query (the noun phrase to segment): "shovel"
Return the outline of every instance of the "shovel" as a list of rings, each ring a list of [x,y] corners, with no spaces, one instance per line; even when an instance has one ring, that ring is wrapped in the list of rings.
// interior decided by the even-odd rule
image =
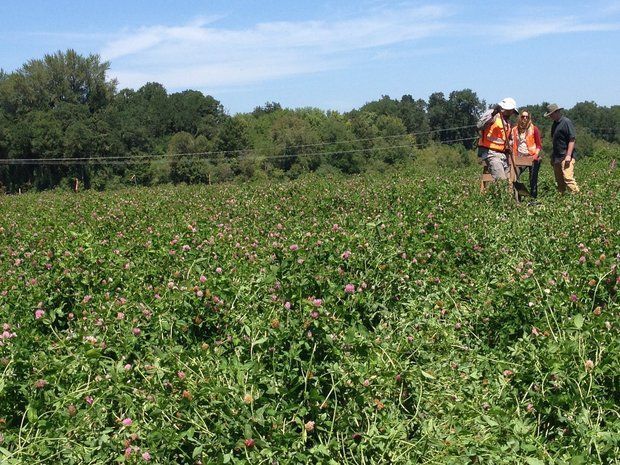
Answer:
[[[523,183],[518,181],[514,181],[513,184],[514,189],[516,190],[520,197],[521,196],[532,196],[527,188]]]

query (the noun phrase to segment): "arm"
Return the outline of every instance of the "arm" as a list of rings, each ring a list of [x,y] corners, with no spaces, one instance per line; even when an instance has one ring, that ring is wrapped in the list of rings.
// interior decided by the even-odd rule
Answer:
[[[570,163],[574,149],[575,145],[575,140],[574,138],[569,141],[564,161],[567,165]]]
[[[573,154],[575,145],[576,134],[574,126],[570,120],[568,122],[568,138],[569,140],[564,160],[566,164],[570,163],[571,159],[573,158]]]
[[[543,156],[541,154],[542,144],[541,139],[540,132],[537,126],[534,126],[534,140],[538,151],[534,157],[535,160],[539,160]]]

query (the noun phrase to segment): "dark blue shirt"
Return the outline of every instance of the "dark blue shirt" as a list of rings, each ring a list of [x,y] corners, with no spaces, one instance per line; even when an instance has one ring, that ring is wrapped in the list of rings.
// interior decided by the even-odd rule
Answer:
[[[576,139],[575,129],[572,121],[565,116],[563,116],[557,121],[552,124],[551,133],[553,144],[553,149],[552,156],[554,160],[564,158],[566,154],[569,142]]]

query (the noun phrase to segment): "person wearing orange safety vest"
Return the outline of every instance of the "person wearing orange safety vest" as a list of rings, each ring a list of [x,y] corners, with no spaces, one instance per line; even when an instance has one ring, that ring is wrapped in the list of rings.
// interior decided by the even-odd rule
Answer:
[[[538,176],[542,155],[541,151],[542,145],[539,129],[533,124],[530,114],[527,110],[522,110],[517,124],[512,130],[511,142],[512,144],[512,152],[514,157],[532,157],[533,161],[532,165],[527,167],[520,167],[517,174],[517,178],[527,169],[529,169],[530,189],[530,193],[533,198],[537,197]]]
[[[496,105],[493,110],[489,110],[483,114],[477,124],[478,128],[481,132],[478,144],[478,155],[485,163],[490,173],[495,181],[500,180],[508,179],[509,175],[509,170],[507,154],[511,153],[509,143],[511,132],[511,127],[509,121],[510,116],[514,113],[518,114],[515,100],[511,98],[505,98]]]

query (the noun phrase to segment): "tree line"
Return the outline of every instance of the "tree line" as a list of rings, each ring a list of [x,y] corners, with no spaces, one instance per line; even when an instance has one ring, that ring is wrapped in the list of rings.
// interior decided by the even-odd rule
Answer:
[[[245,180],[295,177],[310,171],[339,172],[347,174],[384,169],[416,158],[419,151],[441,144],[453,145],[458,162],[466,164],[472,159],[466,154],[475,144],[474,122],[487,105],[470,89],[454,91],[447,96],[440,92],[433,93],[427,101],[404,94],[400,99],[384,96],[347,113],[310,108],[287,109],[275,102],[269,102],[248,113],[228,115],[220,102],[213,97],[194,90],[170,93],[159,83],[147,83],[138,90],[118,89],[117,82],[108,78],[109,62],[102,62],[98,55],[81,56],[72,49],[29,61],[12,73],[0,72],[0,189],[9,192],[31,189],[41,190],[70,185],[77,179],[86,188],[102,189],[129,183],[144,185],[173,182],[224,182],[238,179]],[[594,139],[620,143],[620,106],[604,107],[592,102],[582,102],[567,111],[579,129],[581,149]],[[543,118],[547,102],[527,107],[546,135],[551,124]]]

